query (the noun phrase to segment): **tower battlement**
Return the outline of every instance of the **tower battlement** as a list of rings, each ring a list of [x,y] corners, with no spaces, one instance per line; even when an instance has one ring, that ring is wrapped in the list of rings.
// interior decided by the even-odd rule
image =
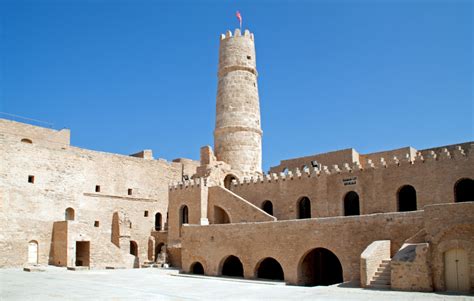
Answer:
[[[229,30],[227,30],[225,34],[221,34],[220,38],[221,42],[224,40],[235,37],[241,37],[248,38],[252,41],[254,41],[254,34],[252,33],[247,29],[245,30],[243,34],[242,35],[240,28],[239,30],[238,28],[234,30],[234,34]]]

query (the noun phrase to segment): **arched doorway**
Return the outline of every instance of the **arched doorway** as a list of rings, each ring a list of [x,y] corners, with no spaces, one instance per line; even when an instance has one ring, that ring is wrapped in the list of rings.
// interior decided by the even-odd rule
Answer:
[[[34,240],[33,240],[28,243],[28,263],[31,264],[38,264],[38,242]]]
[[[466,178],[460,180],[456,182],[454,189],[455,195],[455,202],[465,202],[474,201],[474,180],[472,179]]]
[[[406,185],[401,187],[398,191],[397,195],[398,203],[398,211],[400,212],[411,211],[416,211],[417,209],[416,191],[414,187],[410,185]]]
[[[138,256],[138,246],[136,241],[132,241],[131,239],[130,244],[130,254],[136,256]]]
[[[282,268],[278,261],[273,258],[269,257],[263,260],[258,264],[256,274],[257,278],[276,280],[284,280],[284,273]]]
[[[221,274],[225,276],[242,277],[243,277],[243,266],[239,258],[235,256],[231,255],[225,259],[225,260],[222,266],[222,270]]]
[[[154,261],[156,262],[158,260],[160,253],[165,252],[165,250],[162,250],[164,245],[164,243],[159,243],[155,248],[155,254]]]
[[[236,176],[232,175],[233,174],[228,174],[224,179],[224,186],[225,188],[230,190],[232,186],[232,182],[233,180],[237,180]]]
[[[350,191],[345,195],[344,200],[344,216],[360,215],[359,198],[358,194],[354,191]]]
[[[273,215],[273,205],[271,201],[267,200],[265,200],[262,205],[262,210],[269,214],[269,215]]]
[[[307,197],[303,197],[299,200],[298,205],[298,219],[304,219],[311,218],[311,203],[309,198]]]
[[[65,210],[65,220],[68,221],[74,221],[75,217],[75,212],[73,208],[70,207]]]
[[[216,206],[214,206],[214,223],[217,224],[223,224],[230,223],[230,219],[226,211],[220,207]]]
[[[200,275],[204,275],[204,269],[201,263],[200,262],[196,262],[191,265],[191,273],[194,274]]]
[[[446,251],[444,255],[445,273],[445,283],[447,291],[468,292],[470,289],[470,280],[468,255],[466,251],[460,248],[457,248]]]
[[[303,257],[299,267],[299,283],[307,286],[330,285],[343,282],[343,273],[342,266],[336,255],[327,249],[323,248],[317,248],[312,250]]]
[[[155,231],[160,231],[162,228],[162,216],[160,212],[157,212],[155,215]]]

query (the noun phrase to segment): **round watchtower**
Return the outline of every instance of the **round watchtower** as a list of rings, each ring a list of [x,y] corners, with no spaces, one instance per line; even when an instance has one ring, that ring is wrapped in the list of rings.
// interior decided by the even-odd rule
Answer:
[[[236,29],[234,35],[229,30],[225,35],[221,35],[219,54],[218,85],[216,104],[216,122],[214,134],[214,147],[217,160],[223,161],[231,165],[231,168],[248,174],[257,172],[261,172],[262,150],[261,144],[262,134],[260,123],[260,112],[257,79],[256,61],[254,41],[254,36],[247,29],[242,36],[240,30]]]

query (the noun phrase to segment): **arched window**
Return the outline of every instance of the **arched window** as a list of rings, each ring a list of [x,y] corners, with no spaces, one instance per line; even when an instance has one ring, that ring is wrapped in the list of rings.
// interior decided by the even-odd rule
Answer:
[[[65,220],[68,221],[74,221],[75,219],[75,213],[74,209],[69,207],[65,211]]]
[[[230,190],[232,186],[232,182],[233,180],[237,180],[237,179],[234,175],[230,174],[228,174],[224,179],[224,186],[225,188]]]
[[[455,195],[455,202],[467,202],[474,201],[474,179],[465,178],[456,182],[454,189]]]
[[[273,205],[271,201],[267,200],[263,202],[262,206],[262,210],[269,214],[269,215],[273,215]]]
[[[414,187],[409,185],[406,185],[401,187],[398,191],[397,197],[398,201],[398,211],[400,212],[411,211],[416,211],[417,209],[416,191]]]
[[[157,212],[155,215],[155,231],[160,231],[162,227],[162,217],[161,213]]]
[[[356,215],[360,215],[359,198],[358,194],[354,191],[350,191],[345,195],[344,200],[344,215],[347,216]]]
[[[309,198],[308,197],[304,197],[300,199],[298,203],[298,219],[304,219],[311,218],[311,203]]]
[[[180,225],[184,224],[188,224],[189,222],[188,211],[188,207],[185,205],[181,207],[180,214]]]

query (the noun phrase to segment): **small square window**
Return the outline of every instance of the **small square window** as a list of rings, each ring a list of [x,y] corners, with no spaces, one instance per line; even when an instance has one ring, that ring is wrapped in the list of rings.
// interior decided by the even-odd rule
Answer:
[[[130,188],[128,190],[128,195],[132,195],[133,190]]]
[[[95,192],[100,192],[100,185],[96,185],[95,188]]]
[[[251,56],[247,56],[247,59],[250,60],[251,60]]]
[[[148,211],[144,211],[144,217],[148,217]]]
[[[34,183],[35,179],[36,178],[32,175],[29,175],[28,178],[28,183]]]
[[[99,221],[95,221],[94,223],[94,227],[99,227]]]

